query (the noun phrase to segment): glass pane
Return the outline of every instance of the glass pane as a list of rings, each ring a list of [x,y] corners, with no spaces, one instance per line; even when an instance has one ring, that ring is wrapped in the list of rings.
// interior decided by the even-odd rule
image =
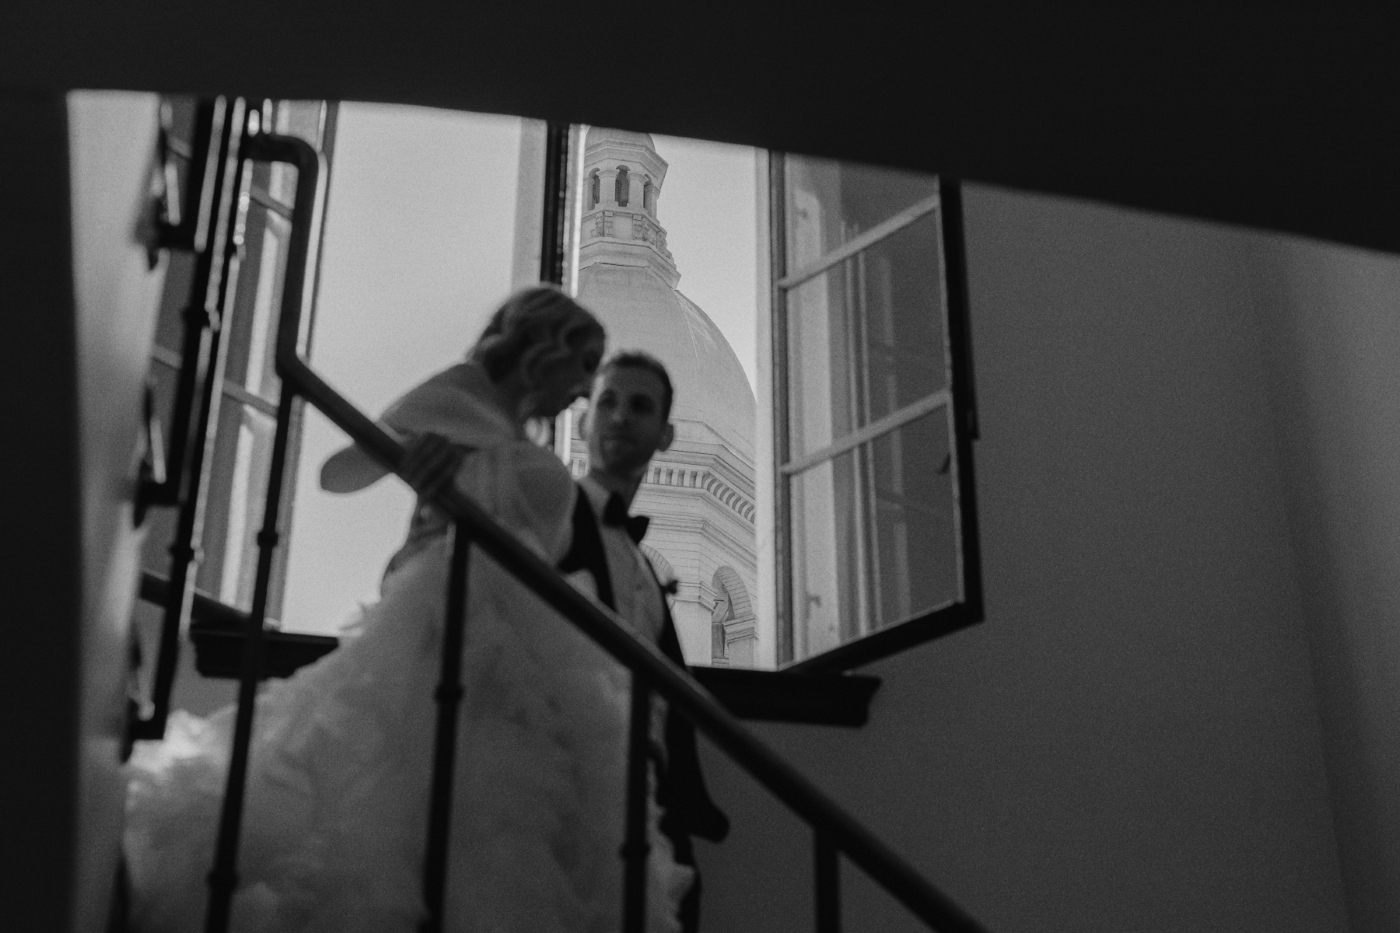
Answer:
[[[271,401],[276,401],[280,385],[274,367],[277,321],[280,310],[291,224],[279,215],[255,204],[249,208],[244,258],[241,268],[234,314],[225,335],[230,342],[226,364],[225,379]]]
[[[938,193],[938,177],[913,172],[792,155],[785,157],[787,245],[787,272],[792,273],[813,262],[842,244],[906,208]]]
[[[819,450],[852,432],[946,388],[949,382],[938,213],[934,212],[792,290],[787,294],[789,423],[789,460]]]
[[[952,427],[945,405],[871,441],[801,473],[791,479],[792,541],[792,605],[794,661],[809,657],[877,630],[951,604],[962,596],[958,522],[950,439]]]
[[[956,602],[962,595],[959,546],[960,542],[951,450],[952,422],[946,405],[874,440],[859,451],[864,459],[873,532],[869,554],[872,615],[870,629],[878,629]]]
[[[357,618],[359,606],[378,600],[380,579],[390,558],[402,544],[416,500],[410,488],[392,477],[353,495],[337,495],[320,489],[319,470],[325,458],[347,444],[346,436],[316,409],[306,406],[301,441],[301,456],[296,466],[294,509],[285,524],[288,553],[285,597],[279,618],[285,630],[333,634]]]
[[[375,416],[403,392],[436,371],[461,359],[498,305],[514,287],[538,281],[543,189],[544,124],[520,118],[342,101],[337,107],[334,135],[334,184],[330,186],[311,361],[317,372],[365,413]],[[347,442],[345,436],[309,408],[296,473],[285,598],[278,617],[288,629],[332,633],[355,614],[359,602],[374,601],[386,562],[402,542],[415,499],[403,484],[388,479],[350,497],[321,491],[318,473],[324,459]]]
[[[860,614],[858,578],[859,573],[857,497],[855,493],[855,452],[849,452],[794,476],[791,482],[792,574],[791,607],[794,661],[835,648],[857,634]]]
[[[204,558],[199,571],[198,587],[222,602],[250,610],[257,563],[256,535],[261,530],[275,429],[275,419],[255,409],[234,402],[226,396],[221,407],[219,432],[215,445],[215,455],[207,466],[210,471],[209,503],[204,534]],[[277,607],[269,606],[270,615]]]
[[[516,286],[538,280],[538,260],[524,265],[531,273],[529,280],[512,281],[513,256],[520,241],[539,242],[539,213],[533,209],[518,211],[519,203],[534,196],[521,184],[543,186],[542,172],[521,172],[522,148],[536,141],[543,148],[543,124],[517,118],[342,101],[336,122],[334,182],[328,192],[322,262],[311,356],[319,372],[363,410],[376,415],[398,395],[437,370],[460,360],[503,298]]]

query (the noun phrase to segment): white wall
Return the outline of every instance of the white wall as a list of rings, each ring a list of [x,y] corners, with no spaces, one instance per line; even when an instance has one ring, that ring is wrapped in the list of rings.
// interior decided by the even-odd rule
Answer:
[[[1400,313],[1400,262],[1395,257],[1297,241],[1266,240],[1257,244],[1256,288],[1270,314],[1266,345],[1276,380],[1275,420],[1283,440],[1294,542],[1300,556],[1304,601],[1310,625],[1344,881],[1356,933],[1400,930]]]
[[[987,609],[986,623],[869,667],[884,680],[867,727],[858,731],[772,726],[760,730],[993,931],[1336,931],[1348,929],[1298,563],[1290,535],[1287,483],[1270,400],[1277,381],[1261,340],[1261,308],[1251,269],[1258,237],[1205,225],[981,188],[968,188],[966,210],[976,376],[983,436],[975,446]],[[708,755],[711,783],[736,823],[730,843],[702,847],[708,929],[810,930],[810,837],[716,755]],[[856,884],[846,889],[848,931],[913,929],[882,897]]]
[[[74,290],[76,305],[83,552],[83,607],[80,625],[82,672],[78,783],[80,815],[72,928],[83,931],[104,929],[110,907],[125,803],[125,781],[118,771],[125,713],[128,633],[144,533],[132,525],[132,505],[138,474],[138,444],[143,392],[164,269],[148,267],[145,238],[149,231],[149,186],[157,123],[158,100],[155,95],[95,91],[69,94],[69,114]]]

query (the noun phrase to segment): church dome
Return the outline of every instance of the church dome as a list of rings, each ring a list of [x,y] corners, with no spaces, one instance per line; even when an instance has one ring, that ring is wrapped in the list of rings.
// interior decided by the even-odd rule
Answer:
[[[657,276],[649,267],[600,261],[585,266],[579,271],[578,299],[596,314],[607,330],[609,353],[638,349],[657,357],[666,365],[675,389],[672,419],[704,425],[752,462],[754,454],[753,438],[756,421],[756,402],[746,374],[732,347],[712,319],[696,304]]]
[[[756,417],[755,397],[739,360],[722,332],[702,309],[675,288],[681,276],[666,245],[666,232],[658,217],[657,204],[668,167],[649,134],[597,127],[588,130],[584,162],[588,184],[581,227],[577,296],[582,303],[595,312],[608,331],[609,351],[642,350],[665,363],[676,391],[672,414],[682,440],[719,440],[752,463]]]

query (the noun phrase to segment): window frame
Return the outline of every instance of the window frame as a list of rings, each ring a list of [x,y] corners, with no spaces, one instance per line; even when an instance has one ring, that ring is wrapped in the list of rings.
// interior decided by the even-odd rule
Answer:
[[[984,616],[972,442],[978,435],[974,389],[960,182],[940,174],[937,195],[907,207],[799,269],[787,270],[786,153],[768,152],[769,317],[772,471],[774,566],[773,598],[775,651],[779,671],[836,672],[860,666],[981,621]],[[962,539],[958,542],[962,577],[962,598],[952,604],[913,615],[809,657],[794,660],[796,620],[792,604],[793,566],[792,481],[799,473],[861,447],[944,405],[948,404],[953,428],[950,446],[955,458],[955,500]],[[848,435],[796,459],[791,456],[787,293],[875,246],[935,211],[939,216],[942,249],[941,264],[950,371],[947,388],[894,411]]]
[[[231,508],[248,490],[266,487],[265,478],[254,472],[242,484],[234,473],[232,461],[222,462],[218,453],[231,444],[236,452],[240,441],[226,430],[226,424],[246,419],[250,410],[276,423],[277,402],[226,373],[222,364],[214,368],[220,376],[210,461],[205,463],[197,547],[201,557],[193,571],[197,589],[222,595],[229,585],[225,578],[233,547],[230,541]],[[259,353],[261,373],[272,373],[272,337],[268,331],[258,332],[254,315],[259,281],[266,275],[278,276],[278,270],[264,268],[263,239],[267,228],[291,223],[291,205],[274,191],[270,166],[255,166],[247,180],[247,217],[239,235],[238,257],[230,263],[229,274],[235,278],[222,319],[223,338],[218,352],[226,363],[235,353]],[[318,107],[314,144],[325,154],[328,166],[333,158],[339,108],[335,100],[251,99],[246,116],[271,132],[280,132],[284,106],[311,105]],[[183,363],[181,350],[162,343],[161,326],[176,334],[188,299],[184,276],[168,276],[150,354],[151,368],[177,379]],[[143,570],[166,573],[166,545],[174,535],[174,514],[157,519],[142,556]],[[285,529],[292,527],[291,493],[295,485],[302,438],[302,405],[294,407],[283,493],[289,500],[281,518]],[[281,547],[275,554],[268,601],[268,618],[279,617],[291,547]],[[195,96],[168,97],[169,106],[182,113],[198,108]],[[173,422],[173,399],[157,388],[157,404]],[[235,561],[240,574],[249,559],[256,563],[256,549],[249,554],[246,544]],[[319,289],[319,267],[309,271],[309,289]],[[272,317],[263,326],[274,326],[277,308],[261,309]],[[305,325],[309,341],[314,333],[314,313]],[[285,243],[277,249],[276,263],[284,259]],[[240,537],[252,540],[257,529]],[[177,144],[189,149],[191,144],[177,139]],[[186,254],[177,261],[193,263]],[[228,604],[237,606],[240,601],[236,596]],[[260,352],[253,344],[261,339]]]

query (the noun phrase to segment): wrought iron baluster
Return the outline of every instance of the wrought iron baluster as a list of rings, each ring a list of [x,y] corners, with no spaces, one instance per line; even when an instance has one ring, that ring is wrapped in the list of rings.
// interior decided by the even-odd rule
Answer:
[[[239,846],[257,688],[262,670],[267,599],[274,553],[280,537],[278,524],[285,463],[292,419],[292,409],[297,400],[293,392],[283,389],[279,402],[263,525],[257,536],[258,560],[252,606],[245,625],[243,655],[233,741],[214,867],[209,876],[211,890],[206,924],[210,933],[224,933],[229,926],[232,897],[237,885],[237,855]]]
[[[621,849],[624,865],[623,933],[645,933],[646,923],[647,867],[649,849],[647,831],[648,769],[648,753],[650,740],[651,697],[649,685],[635,672],[632,679],[628,749],[625,841]]]
[[[216,846],[215,862],[209,876],[210,894],[205,926],[208,933],[227,933],[237,881],[237,862],[258,684],[263,668],[264,634],[274,552],[280,538],[279,523],[287,454],[299,400],[297,387],[284,381],[280,393],[262,530],[257,534],[258,560],[252,603],[245,625],[242,665],[229,768]],[[239,203],[244,205],[252,161],[284,161],[297,167],[297,186],[283,288],[283,305],[278,326],[293,330],[289,339],[295,342],[301,333],[308,274],[314,271],[325,186],[323,158],[311,145],[297,138],[254,134],[248,137],[238,163]]]
[[[436,691],[437,717],[423,885],[427,914],[420,928],[423,933],[440,933],[444,926],[445,912],[445,882],[449,851],[455,763],[460,708],[463,691],[461,680],[462,653],[464,640],[470,542],[468,530],[460,524],[455,525],[444,621],[440,680]]]

